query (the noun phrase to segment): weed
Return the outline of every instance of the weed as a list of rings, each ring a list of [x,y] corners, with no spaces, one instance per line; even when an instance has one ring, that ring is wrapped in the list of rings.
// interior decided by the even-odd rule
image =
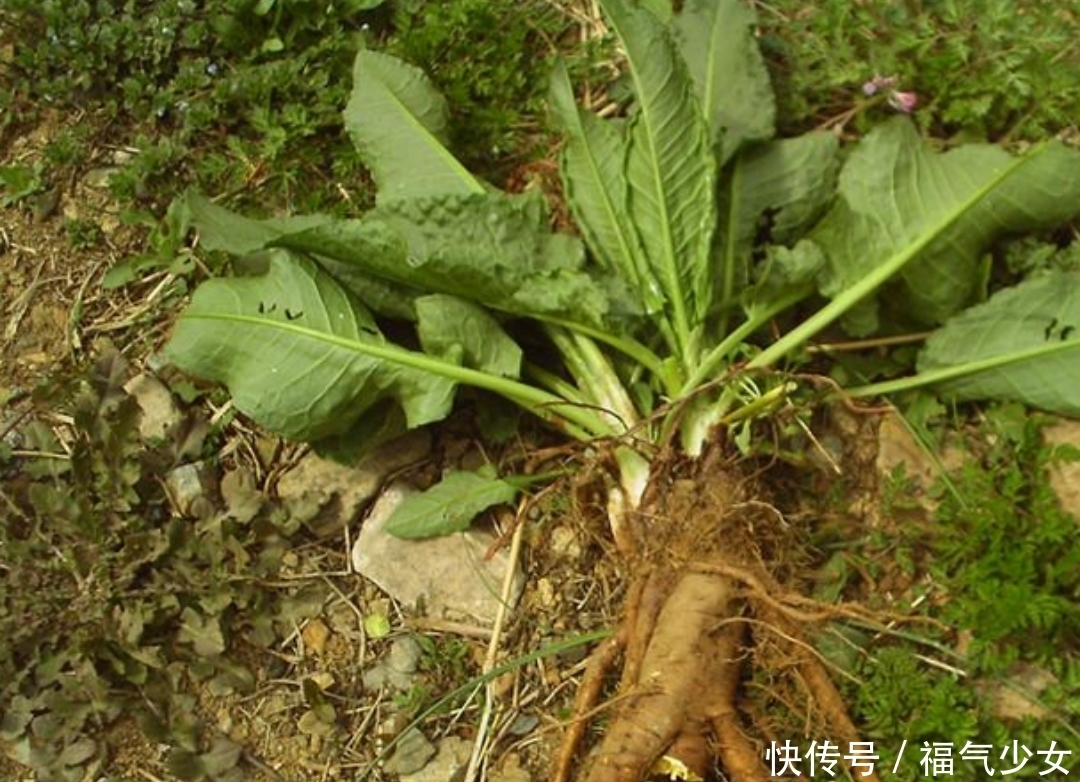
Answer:
[[[42,166],[22,165],[0,166],[0,206],[7,207],[17,204],[43,191],[45,187],[42,177]]]
[[[194,768],[216,780],[229,780],[240,752],[224,764],[220,740],[208,755],[202,753],[210,744],[193,718],[190,690],[200,681],[217,693],[246,690],[253,682],[251,673],[227,657],[239,643],[262,648],[322,603],[298,594],[287,598],[257,587],[251,580],[277,573],[285,531],[265,512],[244,525],[225,515],[191,521],[172,517],[158,477],[176,462],[175,444],[149,450],[139,442],[137,403],[121,389],[127,374],[123,362],[112,356],[88,370],[54,378],[34,393],[40,408],[69,414],[74,425],[60,440],[48,426],[33,424],[22,428],[23,449],[0,452],[1,496],[8,522],[0,527],[0,635],[0,700],[6,707],[0,726],[0,746],[10,756],[35,770],[41,780],[82,780],[106,761],[110,750],[100,739],[108,726],[124,715],[136,717],[152,739],[173,746],[173,768]]]
[[[896,779],[923,779],[916,748],[924,742],[951,742],[955,754],[967,741],[995,746],[990,765],[1004,769],[999,752],[1013,741],[1045,751],[1052,741],[1073,750],[1080,735],[1068,728],[1080,719],[1080,661],[1075,652],[1080,635],[1080,613],[1075,600],[1080,591],[1080,531],[1074,518],[1062,510],[1047,478],[1052,463],[1074,455],[1047,447],[1040,436],[1041,420],[1014,406],[999,406],[988,413],[977,457],[968,461],[947,487],[939,485],[940,503],[932,529],[903,527],[890,557],[912,561],[925,583],[930,583],[928,613],[950,631],[919,643],[897,642],[873,651],[858,669],[864,684],[852,690],[854,709],[866,726],[866,737],[877,741],[889,768],[905,738],[910,746]],[[957,760],[954,779],[968,780],[986,778],[982,764]],[[1001,692],[1018,689],[1029,702],[1017,713],[1003,711]],[[1018,776],[1034,776],[1047,768],[1035,762]],[[1025,678],[1040,682],[1037,693],[1025,686]]]
[[[103,240],[104,234],[100,226],[92,220],[75,218],[75,219],[64,219],[64,231],[72,248],[76,250],[89,250],[99,245]]]
[[[939,135],[968,134],[979,138],[1036,140],[1071,126],[1080,112],[1080,98],[1072,87],[1080,77],[1080,10],[1075,3],[1016,3],[1009,0],[979,0],[959,3],[954,0],[842,2],[838,0],[809,4],[795,0],[779,0],[761,4],[768,12],[761,15],[765,27],[763,43],[776,77],[782,122],[794,130],[844,113],[864,99],[861,86],[877,76],[896,76],[901,89],[916,92],[920,105],[915,116]]]
[[[535,0],[459,0],[455,3],[426,1],[403,5],[394,16],[395,34],[386,49],[425,71],[449,103],[451,147],[464,163],[473,170],[488,171],[509,157],[527,157],[537,144],[550,70],[549,59],[567,23],[553,5]]]
[[[433,636],[417,635],[416,639],[421,648],[421,669],[436,681],[440,687],[451,686],[470,678],[472,647],[463,639],[451,636]]]

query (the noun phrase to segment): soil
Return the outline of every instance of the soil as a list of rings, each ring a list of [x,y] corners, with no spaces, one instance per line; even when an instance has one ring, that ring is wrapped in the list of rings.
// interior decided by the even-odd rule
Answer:
[[[3,331],[0,340],[3,362],[0,389],[7,394],[30,391],[39,380],[90,355],[94,341],[106,339],[132,325],[123,320],[139,310],[138,292],[115,291],[106,295],[100,288],[101,278],[111,265],[140,249],[143,238],[138,231],[120,222],[123,207],[114,201],[94,174],[117,150],[102,148],[91,150],[85,168],[68,176],[65,182],[45,183],[45,191],[0,212],[0,294],[2,302]],[[41,123],[15,137],[0,154],[2,165],[42,165],[46,148],[78,120],[63,114],[46,115]],[[101,229],[100,240],[91,246],[74,246],[68,227],[76,220],[94,221]]]

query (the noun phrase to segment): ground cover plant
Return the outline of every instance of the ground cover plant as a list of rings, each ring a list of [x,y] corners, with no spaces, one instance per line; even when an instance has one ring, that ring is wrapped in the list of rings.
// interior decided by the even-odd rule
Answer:
[[[714,739],[726,774],[733,779],[761,779],[761,759],[747,739],[735,704],[747,611],[797,639],[798,627],[769,597],[776,577],[770,560],[783,538],[782,523],[753,502],[753,483],[730,462],[728,443],[745,444],[752,422],[778,409],[799,386],[778,368],[820,332],[839,325],[859,337],[905,327],[936,328],[908,378],[849,390],[864,395],[929,385],[958,398],[1012,398],[1061,413],[1076,413],[1074,366],[1077,277],[1070,270],[1048,270],[986,298],[984,255],[996,241],[1061,225],[1076,212],[1080,155],[1053,141],[1016,156],[984,143],[935,150],[904,116],[883,123],[843,152],[829,133],[775,140],[772,90],[752,32],[753,16],[741,2],[700,0],[674,14],[668,3],[600,3],[625,55],[633,98],[625,115],[604,121],[577,107],[565,68],[555,68],[551,107],[566,136],[561,167],[566,198],[581,238],[551,230],[540,198],[499,192],[468,172],[444,146],[446,105],[422,72],[384,53],[360,51],[345,123],[378,188],[375,207],[350,221],[318,215],[259,221],[234,215],[195,195],[187,202],[205,246],[241,255],[248,274],[204,282],[177,323],[168,354],[184,370],[227,384],[238,408],[265,427],[343,453],[446,416],[459,385],[502,396],[578,441],[607,443],[611,526],[619,551],[643,573],[630,588],[625,624],[597,656],[582,701],[596,695],[603,663],[624,645],[623,697],[585,778],[595,781],[644,778],[661,761],[691,776],[708,773]],[[832,734],[850,743],[856,731],[821,665],[808,659],[799,668]],[[556,775],[570,774],[576,736],[571,729]],[[773,323],[783,330],[776,340],[759,336]],[[401,532],[422,535],[449,529],[430,526]]]
[[[940,602],[938,609],[925,614],[945,623],[937,628],[927,622],[912,636],[887,646],[855,666],[866,683],[847,687],[853,709],[868,738],[881,739],[883,766],[892,768],[902,736],[919,736],[931,742],[950,742],[959,749],[967,743],[1072,748],[1079,737],[1080,703],[1077,698],[1076,638],[1080,626],[1074,598],[1077,583],[1078,531],[1075,517],[1064,511],[1047,478],[1053,466],[1075,458],[1075,451],[1049,446],[1043,428],[1046,420],[1011,403],[986,406],[978,429],[967,431],[969,459],[935,490],[941,502],[931,522],[899,523],[854,556],[872,570],[888,548],[898,549],[893,561],[906,562],[909,573],[921,575],[927,603]],[[958,761],[953,779],[987,779],[987,769],[980,761]],[[909,757],[895,776],[899,780],[925,778],[925,771]],[[1053,776],[1053,770],[1043,765],[1018,771],[1033,778]],[[996,753],[990,766],[999,772],[1016,765]],[[910,492],[896,492],[895,503],[910,503]],[[936,670],[920,670],[929,658],[942,663]]]
[[[778,0],[761,4],[761,44],[776,80],[782,110],[779,121],[786,133],[824,121],[865,131],[872,121],[866,110],[882,96],[865,96],[861,106],[851,106],[850,86],[867,82],[875,75],[897,78],[899,89],[914,95],[920,109],[915,119],[936,136],[1007,141],[1034,141],[1073,125],[1080,107],[1069,87],[1080,72],[1080,55],[1074,32],[1080,9],[1076,3],[1018,5],[1002,0],[849,3],[829,2],[810,4]]]

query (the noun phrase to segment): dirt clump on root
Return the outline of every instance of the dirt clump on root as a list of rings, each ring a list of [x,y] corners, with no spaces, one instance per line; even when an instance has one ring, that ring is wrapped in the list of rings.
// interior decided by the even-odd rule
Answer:
[[[762,782],[770,778],[765,761],[769,730],[744,696],[742,684],[749,667],[768,669],[770,686],[785,690],[775,696],[784,702],[805,704],[806,722],[836,741],[841,755],[859,738],[842,700],[820,658],[803,636],[806,625],[842,614],[846,609],[817,605],[781,584],[796,582],[801,565],[800,542],[781,512],[762,497],[762,485],[743,463],[726,457],[718,448],[703,459],[666,464],[654,471],[650,488],[634,521],[635,550],[627,555],[627,572],[633,574],[618,632],[593,653],[578,691],[574,720],[567,726],[552,781],[568,782],[578,766],[578,752],[591,714],[610,709],[610,720],[603,737],[584,765],[583,782],[639,782],[657,774],[673,779],[726,779],[735,782]],[[608,674],[621,658],[622,671],[615,696],[601,706]],[[859,778],[875,781],[873,774]]]

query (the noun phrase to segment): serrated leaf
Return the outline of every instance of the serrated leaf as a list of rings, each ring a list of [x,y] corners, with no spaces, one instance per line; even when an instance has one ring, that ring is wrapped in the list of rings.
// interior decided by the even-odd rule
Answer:
[[[636,99],[635,111],[630,120],[626,170],[629,213],[653,273],[663,290],[674,332],[687,361],[693,334],[709,309],[713,282],[710,261],[710,242],[716,218],[714,206],[714,160],[708,144],[708,132],[688,74],[667,28],[651,13],[620,0],[601,0],[601,4],[626,51]]]
[[[64,766],[78,766],[85,763],[96,755],[98,750],[96,742],[89,738],[84,737],[76,740],[64,747],[58,758],[58,762]]]
[[[202,777],[204,773],[199,757],[193,753],[187,751],[174,749],[169,755],[166,764],[169,773],[185,782],[194,782]]]
[[[708,123],[711,143],[722,166],[748,142],[769,140],[775,133],[775,101],[767,69],[755,37],[756,13],[745,0],[687,0],[674,25],[676,40],[691,75],[704,117]]]
[[[177,322],[167,353],[177,366],[189,373],[228,385],[236,407],[269,429],[291,438],[315,440],[348,430],[364,411],[385,398],[399,401],[411,428],[442,418],[451,410],[454,382],[389,360],[389,355],[424,359],[387,343],[369,313],[329,276],[310,261],[272,251],[269,272],[258,277],[211,280],[201,285]]]
[[[275,245],[323,256],[354,266],[365,273],[428,292],[446,293],[516,315],[531,314],[555,316],[600,325],[611,308],[607,287],[586,273],[583,247],[575,238],[549,232],[541,203],[535,198],[493,195],[419,197],[378,208],[361,220],[348,220],[281,237]],[[387,236],[403,236],[408,246],[406,257],[386,250],[391,246]]]
[[[918,360],[919,373],[930,373],[946,370],[968,370],[962,376],[939,383],[936,387],[947,395],[962,399],[988,399],[1018,401],[1058,414],[1080,417],[1080,288],[1080,273],[1058,271],[1045,274],[998,293],[986,302],[963,312],[932,334]]]
[[[181,617],[182,622],[178,637],[181,642],[190,643],[196,654],[206,657],[216,656],[224,652],[226,648],[220,616],[205,616],[200,614],[192,608],[185,608]]]
[[[225,738],[217,737],[212,740],[209,751],[200,756],[201,764],[205,773],[212,778],[217,778],[236,767],[240,760],[242,753],[242,747]]]
[[[560,159],[564,189],[571,212],[597,262],[609,269],[616,270],[637,288],[643,304],[649,312],[661,308],[663,297],[659,283],[653,276],[627,213],[627,186],[623,168],[626,152],[626,138],[616,125],[578,108],[564,63],[558,59],[554,70],[549,95],[550,105],[568,138]]]
[[[246,256],[268,247],[281,237],[331,223],[334,219],[325,215],[291,216],[258,220],[248,218],[217,205],[194,191],[189,191],[183,198],[193,226],[199,231],[200,243],[205,249],[222,251],[239,256]],[[331,259],[315,257],[320,265],[378,314],[410,320],[416,319],[411,302],[421,292],[411,291],[365,274],[355,265],[341,263]],[[364,236],[362,251],[367,254],[375,253],[404,262],[406,251],[404,241],[393,232],[373,230]],[[258,272],[259,260],[248,258],[242,264]]]
[[[455,193],[482,193],[485,189],[454,157],[444,145],[446,137],[446,102],[422,71],[387,54],[362,49],[356,56],[353,71],[353,90],[344,114],[345,125],[365,165],[370,169],[378,187],[377,198],[379,203],[418,196]]]
[[[427,491],[408,496],[393,512],[386,525],[386,529],[395,536],[407,539],[419,539],[447,535],[467,529],[475,517],[492,506],[513,502],[519,490],[506,481],[478,472],[453,472]]]
[[[186,192],[182,199],[189,213],[192,226],[198,230],[200,245],[207,250],[222,251],[237,255],[246,255],[262,248],[281,235],[306,229],[329,222],[334,219],[327,215],[300,215],[258,220],[245,217],[218,205],[194,190]]]

